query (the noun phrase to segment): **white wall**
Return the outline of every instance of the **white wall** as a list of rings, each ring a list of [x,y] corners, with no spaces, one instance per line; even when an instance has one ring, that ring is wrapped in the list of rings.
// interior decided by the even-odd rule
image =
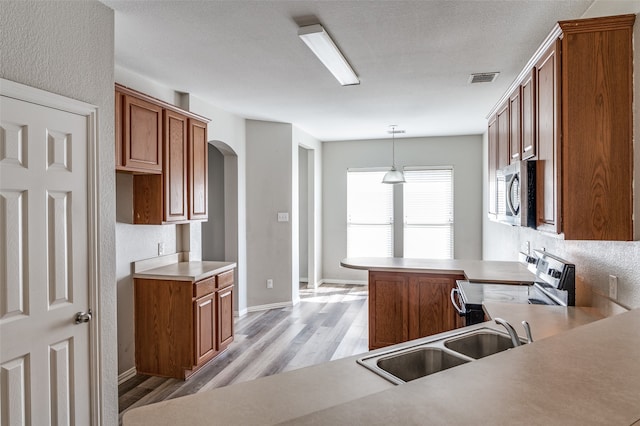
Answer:
[[[404,167],[409,166],[454,166],[454,257],[461,259],[480,259],[482,243],[482,208],[482,137],[478,136],[468,136],[396,139],[396,165]],[[347,281],[366,282],[366,272],[339,267],[339,262],[346,257],[346,213],[347,203],[346,186],[347,168],[360,168],[390,167],[392,150],[391,139],[354,141],[328,142],[323,143],[323,192],[324,196],[323,217],[324,222],[323,241],[323,281],[336,282]]]
[[[633,308],[640,308],[640,241],[626,242],[596,241],[564,241],[559,238],[525,228],[517,228],[491,222],[487,219],[486,184],[483,213],[484,238],[483,245],[483,255],[485,259],[516,260],[518,251],[526,241],[530,241],[533,248],[545,247],[549,251],[569,260],[576,264],[577,281],[604,295],[608,295],[608,278],[610,274],[618,277],[618,302]],[[637,185],[640,167],[640,154],[637,143],[640,132],[640,110],[638,104],[638,93],[640,93],[640,80],[638,72],[640,65],[640,49],[637,45],[640,41],[640,14],[636,18],[634,30],[634,120],[635,147],[634,152],[635,175],[636,233],[638,228],[638,202],[640,198],[640,191]],[[620,2],[598,1],[588,10],[584,17],[603,16],[611,14],[640,12],[640,1]],[[483,149],[485,153],[483,182],[487,182],[486,161],[487,143],[485,134]]]
[[[247,155],[247,260],[248,306],[252,307],[276,304],[284,304],[293,302],[292,283],[299,278],[292,274],[293,268],[298,269],[297,242],[293,240],[294,230],[297,226],[297,197],[293,198],[294,184],[292,169],[294,159],[297,164],[297,145],[294,154],[292,139],[292,124],[247,120],[246,131]],[[289,214],[289,222],[277,222],[277,212],[285,212]],[[273,279],[274,285],[272,289],[266,289],[266,279]],[[297,191],[297,175],[295,181],[295,191]]]
[[[321,284],[322,276],[322,241],[322,175],[323,153],[323,143],[294,126],[293,131],[294,143],[306,150],[306,165],[298,165],[300,170],[306,170],[306,192],[300,190],[300,194],[305,193],[306,200],[300,200],[301,203],[306,202],[306,208],[307,232],[306,238],[307,257],[306,264],[307,270],[304,274],[308,279],[308,286],[314,288]]]
[[[299,207],[299,274],[301,280],[308,280],[308,256],[309,255],[308,244],[309,239],[308,236],[309,227],[308,212],[308,160],[308,150],[300,146],[298,149],[299,156],[298,167]]]
[[[100,270],[99,295],[100,305],[96,308],[101,318],[101,343],[100,363],[102,370],[100,385],[104,404],[100,410],[105,425],[116,425],[118,420],[116,369],[117,362],[116,335],[115,239],[114,226],[115,221],[114,138],[113,84],[114,80],[114,12],[97,1],[71,2],[53,2],[25,1],[21,2],[2,2],[0,17],[0,77],[79,100],[98,106],[98,155],[100,166],[98,179],[100,204],[99,208]]]
[[[203,260],[225,260],[225,207],[224,156],[217,148],[210,144],[208,147],[208,220],[202,223],[201,227],[202,237],[202,256]]]

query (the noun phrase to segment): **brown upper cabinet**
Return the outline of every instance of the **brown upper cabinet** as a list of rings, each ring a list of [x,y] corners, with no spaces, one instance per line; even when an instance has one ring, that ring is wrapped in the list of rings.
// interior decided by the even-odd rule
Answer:
[[[535,157],[536,153],[536,134],[535,130],[536,120],[535,115],[536,111],[535,78],[535,74],[533,70],[526,75],[520,86],[520,109],[521,113],[520,117],[521,141],[521,159],[526,160]]]
[[[561,232],[559,225],[559,214],[558,193],[560,189],[558,180],[559,166],[559,146],[558,135],[560,119],[559,100],[558,96],[560,80],[559,75],[559,54],[560,42],[556,41],[550,46],[537,63],[534,69],[537,83],[536,90],[537,111],[536,132],[538,145],[537,162],[537,186],[536,190],[537,208],[536,213],[537,217],[538,229],[557,233]]]
[[[509,98],[509,145],[509,162],[512,163],[521,160],[521,137],[522,133],[521,124],[521,88],[517,87],[512,93]]]
[[[120,102],[116,107],[116,125],[120,144],[116,147],[116,151],[120,158],[116,158],[116,167],[117,171],[152,173],[160,174],[162,170],[162,107],[130,95],[122,93],[116,93],[116,100]],[[121,122],[117,123],[119,118]]]
[[[496,180],[498,149],[498,142],[497,123],[495,115],[489,119],[488,130],[488,189],[488,214],[491,219],[495,219],[497,216],[497,195]]]
[[[492,133],[498,133],[498,149],[500,149],[500,112],[504,113],[504,103],[510,101],[512,114],[515,89],[519,90],[519,105],[521,137],[520,159],[537,160],[537,230],[561,234],[568,240],[633,240],[633,203],[632,100],[633,88],[632,39],[635,14],[559,22],[490,114],[488,133],[489,139],[489,171],[492,166]],[[498,131],[492,128],[495,116],[498,116]],[[513,127],[515,120],[512,115],[510,138],[514,137]],[[490,182],[489,194],[491,203],[491,186],[496,183]],[[511,140],[512,153],[516,144]]]
[[[510,140],[509,142],[510,130],[509,102],[505,101],[501,108],[497,111],[497,147],[498,153],[497,164],[497,168],[501,169],[510,164],[509,156]]]
[[[207,127],[208,119],[194,114],[125,87],[116,84],[116,171],[133,174],[132,183],[132,222],[136,224],[154,224],[179,223],[191,220],[207,220],[207,207],[208,156]]]
[[[206,220],[208,216],[207,214],[208,186],[208,156],[207,127],[206,123],[192,119],[189,121],[189,142],[188,146],[189,158],[189,219],[196,220]]]

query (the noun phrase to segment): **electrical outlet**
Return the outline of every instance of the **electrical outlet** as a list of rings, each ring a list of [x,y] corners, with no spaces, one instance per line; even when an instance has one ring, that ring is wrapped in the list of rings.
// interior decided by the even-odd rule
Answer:
[[[158,256],[160,256],[164,255],[165,247],[164,248],[164,243],[160,242],[157,244],[157,248]]]
[[[288,212],[278,212],[277,217],[278,222],[288,222],[289,220],[289,216]]]
[[[617,299],[618,280],[617,276],[611,275],[609,275],[609,297],[612,299]]]
[[[273,287],[273,279],[267,279],[266,284],[267,288],[272,289]]]

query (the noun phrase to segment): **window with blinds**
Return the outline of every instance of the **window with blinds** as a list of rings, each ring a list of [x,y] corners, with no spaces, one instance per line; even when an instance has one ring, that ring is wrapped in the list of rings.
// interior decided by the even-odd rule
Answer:
[[[404,237],[404,258],[413,258],[453,259],[454,216],[453,191],[453,170],[449,168],[439,169],[405,170],[405,176],[406,182],[403,186],[403,199],[404,221],[403,231]]]
[[[393,185],[381,184],[385,171],[347,171],[347,257],[393,257]]]

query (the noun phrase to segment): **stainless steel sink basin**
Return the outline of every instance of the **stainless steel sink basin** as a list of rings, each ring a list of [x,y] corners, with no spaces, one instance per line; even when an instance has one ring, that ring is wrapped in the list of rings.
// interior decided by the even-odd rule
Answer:
[[[513,348],[512,340],[507,336],[493,332],[483,331],[444,341],[444,346],[447,348],[475,359],[479,359],[491,355]]]
[[[378,367],[405,382],[409,381],[435,373],[469,362],[470,361],[437,348],[430,348],[426,347],[417,349],[380,359],[376,362]]]
[[[491,355],[513,348],[511,340],[507,334],[485,327],[463,332],[454,332],[429,338],[425,338],[397,345],[386,351],[378,351],[373,354],[360,358],[356,362],[395,384],[401,384]]]

